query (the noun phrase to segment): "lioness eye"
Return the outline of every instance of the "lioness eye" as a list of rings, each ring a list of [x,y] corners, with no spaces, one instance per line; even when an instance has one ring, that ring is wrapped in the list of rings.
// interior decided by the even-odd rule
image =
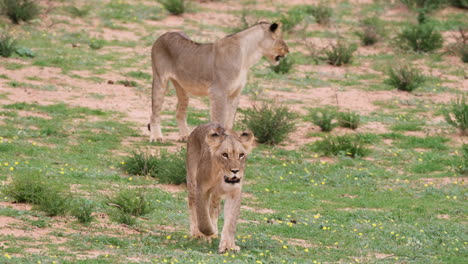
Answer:
[[[227,153],[223,153],[222,155],[224,158],[228,158],[229,157]]]
[[[243,158],[245,155],[246,154],[243,153],[239,154],[239,158]]]

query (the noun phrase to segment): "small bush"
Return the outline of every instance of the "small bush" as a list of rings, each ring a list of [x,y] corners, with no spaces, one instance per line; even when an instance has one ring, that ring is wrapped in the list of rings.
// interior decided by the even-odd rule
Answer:
[[[95,38],[91,39],[90,40],[88,44],[91,49],[98,50],[105,46],[106,41],[102,39],[93,39]]]
[[[408,8],[413,9],[417,8],[418,9],[432,10],[437,9],[443,6],[447,1],[448,0],[399,0],[404,4],[408,7]]]
[[[360,26],[361,29],[357,34],[361,41],[362,45],[367,46],[373,45],[378,42],[380,38],[383,33],[382,27],[382,21],[377,17],[370,17],[361,21]]]
[[[468,28],[466,28],[460,27],[458,31],[459,34],[454,36],[455,38],[455,43],[450,44],[448,50],[449,48],[449,53],[450,52],[460,57],[460,58],[464,63],[468,63]]]
[[[333,44],[328,47],[325,51],[325,60],[330,64],[336,66],[340,66],[351,63],[352,58],[353,54],[357,49],[357,45],[351,44],[351,45],[346,43],[341,40],[340,40],[335,44]]]
[[[96,206],[95,205],[93,201],[83,198],[79,198],[74,200],[71,202],[71,207],[70,214],[73,216],[77,218],[80,223],[86,224],[90,223],[93,219],[92,213],[94,212]]]
[[[159,1],[168,12],[174,15],[180,15],[186,12],[187,6],[186,1],[184,0],[159,0]]]
[[[461,152],[461,157],[458,157],[458,160],[456,166],[456,170],[461,174],[468,174],[468,144],[463,144],[462,147]]]
[[[24,202],[34,204],[38,210],[45,212],[49,216],[64,215],[67,211],[69,200],[69,196],[63,192],[59,186],[49,183],[44,177],[34,174],[24,174],[22,175],[18,175],[13,178],[12,182],[3,189],[3,193],[17,202]]]
[[[0,56],[5,57],[9,57],[13,55],[17,48],[17,41],[7,33],[2,33],[2,35],[0,35]]]
[[[360,123],[360,115],[355,112],[339,112],[337,117],[339,126],[342,127],[354,129],[357,129]]]
[[[453,101],[443,110],[443,114],[446,121],[451,125],[460,130],[461,135],[468,135],[468,105],[466,101],[466,96],[461,96]]]
[[[425,80],[425,78],[418,69],[405,64],[406,65],[400,65],[390,68],[389,73],[389,77],[383,82],[398,89],[399,90],[411,92],[420,86]]]
[[[452,6],[460,8],[468,9],[468,0],[452,0],[450,1]]]
[[[107,197],[106,201],[107,205],[111,206],[110,217],[114,220],[122,223],[131,225],[135,224],[135,217],[137,217],[150,213],[154,208],[152,204],[148,198],[145,190],[139,189],[125,189],[118,192],[115,196],[111,197]]]
[[[417,52],[430,52],[435,50],[441,48],[443,43],[443,39],[441,33],[437,30],[433,24],[429,23],[407,26],[398,34],[397,38],[397,42],[400,47],[405,50],[411,50]]]
[[[336,123],[332,122],[336,119],[337,114],[336,110],[331,108],[317,108],[310,111],[310,117],[313,123],[321,128],[321,131],[326,132],[330,132],[335,126],[336,128]]]
[[[158,178],[161,183],[180,184],[185,183],[186,179],[185,166],[186,153],[185,149],[182,149],[175,153],[170,153],[166,151],[162,151],[157,157],[143,152],[135,153],[130,157],[127,158],[121,166],[127,173],[134,175],[144,175]]]
[[[280,143],[287,137],[287,135],[295,129],[295,124],[294,120],[296,115],[290,111],[286,106],[276,106],[273,104],[264,103],[260,108],[255,107],[248,109],[242,111],[243,115],[242,123],[251,130],[256,137],[259,143],[272,145]]]
[[[271,69],[275,72],[279,74],[285,74],[289,72],[292,68],[294,64],[294,60],[289,57],[284,57],[286,58],[281,59],[278,65],[272,66],[271,65]]]
[[[310,7],[306,9],[306,12],[312,15],[315,19],[317,23],[321,25],[325,25],[329,23],[333,14],[333,9],[325,4],[322,3],[316,6],[310,6]]]
[[[18,24],[22,21],[26,22],[31,20],[37,17],[40,11],[39,7],[36,2],[29,0],[4,0],[0,2],[3,13],[6,14],[13,23]]]
[[[280,21],[282,25],[282,30],[286,31],[287,32],[291,31],[294,27],[303,21],[304,16],[304,12],[299,8],[290,8],[287,13],[281,15]]]
[[[351,134],[353,135],[335,136],[326,136],[323,140],[315,142],[313,146],[313,149],[327,156],[332,155],[336,156],[340,155],[354,157],[363,157],[369,153],[369,149],[366,147],[369,143],[365,136],[357,134]]]

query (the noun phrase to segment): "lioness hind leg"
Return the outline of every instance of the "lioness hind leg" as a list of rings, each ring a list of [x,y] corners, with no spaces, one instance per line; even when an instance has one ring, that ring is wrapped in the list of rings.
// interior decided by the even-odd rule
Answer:
[[[176,93],[178,100],[176,112],[176,118],[179,130],[179,134],[180,136],[179,141],[183,141],[183,142],[187,140],[189,135],[189,132],[187,124],[187,110],[189,101],[189,97],[187,93],[176,81],[172,81],[176,90]]]
[[[150,123],[149,127],[150,131],[150,142],[158,141],[158,142],[162,141],[163,137],[161,127],[161,117],[160,115],[164,101],[164,97],[167,89],[167,81],[161,81],[157,73],[153,73],[152,101],[152,114],[150,119]]]

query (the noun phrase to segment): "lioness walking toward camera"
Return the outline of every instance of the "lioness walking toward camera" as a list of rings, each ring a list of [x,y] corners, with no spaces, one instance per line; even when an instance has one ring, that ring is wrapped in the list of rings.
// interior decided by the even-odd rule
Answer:
[[[186,159],[189,212],[190,216],[190,237],[210,239],[218,233],[217,223],[220,210],[220,203],[222,198],[226,199],[224,207],[224,224],[218,249],[220,253],[227,251],[239,251],[240,249],[235,243],[235,236],[237,221],[240,212],[241,192],[244,175],[245,162],[253,144],[254,137],[251,132],[243,132],[240,136],[233,131],[224,129],[219,123],[208,123],[197,127],[189,136],[187,144],[187,161]]]
[[[150,141],[161,141],[163,137],[161,129],[161,112],[167,87],[169,81],[173,82],[178,100],[176,112],[176,118],[179,129],[180,140],[185,141],[189,133],[186,121],[186,113],[189,101],[189,95],[200,96],[209,96],[211,121],[220,123],[227,129],[232,129],[241,91],[246,83],[248,70],[264,56],[274,65],[289,52],[288,47],[282,39],[280,25],[276,23],[271,24],[263,22],[242,31],[225,37],[213,43],[203,44],[193,42],[188,36],[181,32],[169,32],[164,34],[156,40],[152,47],[151,55],[152,59],[153,80],[152,89],[152,113],[148,127],[150,131]]]

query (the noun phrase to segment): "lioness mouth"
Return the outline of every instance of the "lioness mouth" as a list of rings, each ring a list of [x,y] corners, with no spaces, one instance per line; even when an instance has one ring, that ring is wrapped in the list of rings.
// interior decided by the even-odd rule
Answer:
[[[284,58],[284,56],[281,56],[279,55],[275,57],[275,61],[279,61],[281,58]]]
[[[239,183],[241,179],[237,177],[228,178],[227,176],[224,176],[224,180],[226,183],[233,184]]]

